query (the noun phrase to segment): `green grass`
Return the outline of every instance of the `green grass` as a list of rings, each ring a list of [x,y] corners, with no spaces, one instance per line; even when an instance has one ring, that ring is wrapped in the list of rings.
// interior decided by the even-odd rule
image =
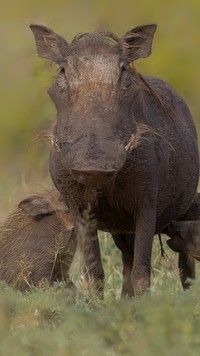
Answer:
[[[183,292],[180,286],[177,268],[176,256],[165,248],[169,256],[164,259],[160,257],[159,239],[155,238],[153,257],[151,293],[147,293],[140,298],[132,300],[123,300],[119,299],[121,288],[121,266],[120,255],[114,246],[111,237],[107,234],[100,234],[102,256],[106,274],[105,297],[103,301],[85,291],[83,283],[80,277],[79,262],[78,255],[72,267],[71,276],[79,290],[79,295],[74,298],[70,291],[66,291],[64,283],[55,283],[53,287],[44,286],[40,289],[34,288],[29,292],[23,295],[2,283],[0,287],[0,355],[97,355],[181,355],[198,355],[200,346],[200,304],[199,300],[200,290],[200,285],[198,281],[188,292]]]

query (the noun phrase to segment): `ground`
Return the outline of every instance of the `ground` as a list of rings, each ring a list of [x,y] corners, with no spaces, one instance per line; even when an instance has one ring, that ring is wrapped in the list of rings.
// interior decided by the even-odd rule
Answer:
[[[180,283],[177,268],[177,255],[169,250],[165,242],[167,237],[163,236],[165,250],[167,254],[166,258],[161,258],[159,240],[155,236],[152,266],[152,276],[151,291],[139,298],[132,300],[120,300],[121,283],[122,277],[120,255],[115,247],[109,234],[100,233],[100,238],[103,262],[106,274],[105,289],[105,301],[100,300],[93,294],[87,292],[80,274],[81,265],[78,253],[71,270],[71,277],[77,285],[79,292],[77,297],[72,296],[71,292],[66,290],[64,283],[56,283],[51,288],[44,284],[41,290],[34,288],[29,292],[23,295],[19,292],[13,290],[3,283],[0,284],[0,323],[1,355],[88,355],[141,355],[198,355],[200,346],[200,305],[199,301],[200,285],[198,278],[196,283],[189,291],[183,292]]]

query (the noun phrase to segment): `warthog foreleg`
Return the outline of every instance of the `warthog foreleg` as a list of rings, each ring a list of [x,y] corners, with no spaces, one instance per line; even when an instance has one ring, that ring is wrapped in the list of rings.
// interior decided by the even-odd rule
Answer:
[[[122,257],[123,271],[122,291],[121,294],[122,297],[127,296],[132,297],[133,295],[133,290],[131,280],[131,273],[133,264],[134,244],[134,239],[133,234],[123,233],[125,234],[112,234],[112,236],[117,247],[120,249]]]

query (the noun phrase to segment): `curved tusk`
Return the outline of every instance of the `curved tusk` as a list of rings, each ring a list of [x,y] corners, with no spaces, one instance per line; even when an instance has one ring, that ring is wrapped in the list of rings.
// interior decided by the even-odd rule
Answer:
[[[125,147],[125,151],[128,152],[126,151],[131,150],[135,148],[135,135],[133,134],[132,133],[130,139],[128,143]]]
[[[53,137],[51,140],[52,147],[56,149],[57,152],[61,152],[61,149],[60,149],[58,140]]]

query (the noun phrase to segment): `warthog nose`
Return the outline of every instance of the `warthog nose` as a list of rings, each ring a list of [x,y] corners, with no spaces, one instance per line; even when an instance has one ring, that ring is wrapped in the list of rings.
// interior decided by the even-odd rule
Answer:
[[[116,172],[116,170],[91,170],[93,169],[86,170],[72,169],[71,172],[74,178],[80,183],[86,185],[91,185],[95,186],[97,185],[101,185],[107,182],[115,176]]]

